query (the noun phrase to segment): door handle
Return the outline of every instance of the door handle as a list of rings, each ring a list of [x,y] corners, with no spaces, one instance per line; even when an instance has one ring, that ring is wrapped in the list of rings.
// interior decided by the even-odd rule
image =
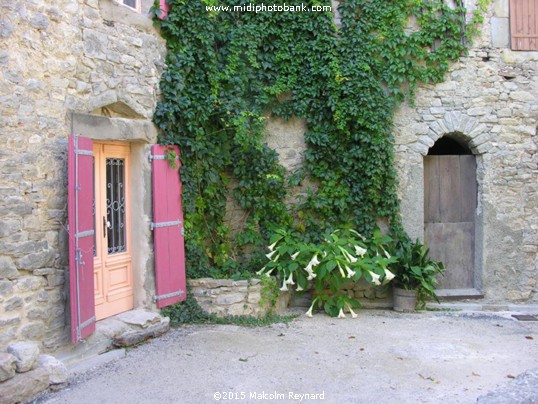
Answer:
[[[104,215],[102,219],[103,221],[103,238],[106,238],[106,230],[108,226],[106,225],[108,224]]]

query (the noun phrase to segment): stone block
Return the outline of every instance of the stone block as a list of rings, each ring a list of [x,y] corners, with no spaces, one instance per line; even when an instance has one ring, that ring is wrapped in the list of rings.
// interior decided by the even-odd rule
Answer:
[[[30,20],[30,24],[35,28],[40,30],[44,30],[49,26],[50,22],[49,18],[43,14],[41,13],[36,13]]]
[[[63,271],[55,271],[54,273],[47,275],[47,282],[49,287],[54,287],[63,285],[65,282],[65,276]]]
[[[28,340],[34,340],[39,341],[44,337],[45,333],[45,325],[41,322],[34,322],[23,327],[20,333],[22,337]]]
[[[20,276],[20,274],[16,268],[16,267],[13,261],[10,257],[6,256],[2,256],[1,258],[0,256],[0,279],[14,279]]]
[[[430,114],[435,115],[442,115],[446,113],[446,108],[440,107],[433,107],[429,109]]]
[[[247,302],[250,303],[255,304],[259,304],[259,303],[261,299],[261,293],[259,292],[255,292],[253,293],[249,293],[248,295]]]
[[[364,297],[368,299],[375,299],[376,297],[376,289],[372,288],[370,288],[364,291]]]
[[[49,310],[41,308],[35,307],[30,309],[29,309],[27,313],[27,318],[31,320],[46,320],[50,318],[50,314]]]
[[[5,315],[0,318],[0,329],[6,327],[20,324],[21,321],[19,317],[6,317]]]
[[[13,296],[4,303],[4,310],[7,312],[15,310],[21,308],[23,305],[23,300],[21,297],[17,296]]]
[[[66,366],[60,361],[54,357],[49,355],[41,355],[38,360],[38,364],[39,368],[45,369],[49,375],[49,384],[63,384],[67,383],[68,379],[68,372]]]
[[[141,328],[147,328],[154,324],[159,323],[163,318],[157,313],[144,310],[132,310],[116,316],[117,319],[127,324],[135,326]]]
[[[231,305],[235,303],[243,302],[245,299],[245,294],[239,293],[232,293],[230,294],[222,295],[217,297],[215,301],[216,305]]]
[[[147,339],[159,337],[168,331],[170,327],[169,323],[170,321],[168,317],[163,318],[159,316],[160,321],[146,328],[131,329],[124,333],[116,337],[113,341],[114,345],[120,347],[124,347],[136,345],[147,340]]]
[[[20,278],[15,281],[16,289],[21,292],[25,292],[34,291],[38,290],[47,285],[46,281],[43,277],[39,276],[26,276]]]
[[[515,101],[526,102],[535,102],[536,98],[532,93],[524,91],[513,91],[509,94],[509,98]]]
[[[496,0],[493,2],[494,6],[494,16],[497,17],[504,17],[508,18],[509,16],[509,0]]]
[[[486,115],[490,114],[491,110],[491,108],[489,107],[476,107],[474,108],[470,108],[467,112],[468,115],[471,116],[479,116]]]
[[[512,112],[511,108],[503,108],[497,111],[496,112],[498,117],[500,118],[504,118],[512,116]]]
[[[17,264],[20,269],[31,271],[31,270],[45,267],[49,267],[53,266],[56,253],[52,250],[43,250],[45,251],[34,252],[27,255],[21,258],[17,262]]]
[[[16,363],[17,359],[14,355],[7,353],[0,353],[0,382],[3,382],[15,376],[16,370]]]
[[[49,375],[46,369],[38,368],[37,369],[18,375],[0,384],[0,397],[3,397],[2,404],[12,404],[26,402],[32,399],[36,395],[47,389],[49,386]]]
[[[233,316],[248,315],[252,313],[252,308],[249,306],[242,303],[237,303],[229,306],[226,310],[226,314],[229,315]]]
[[[492,17],[490,21],[491,29],[491,43],[494,48],[510,48],[509,40],[510,36],[509,31],[509,19],[505,17]]]
[[[28,342],[17,342],[9,345],[7,349],[8,353],[12,354],[16,359],[16,372],[21,373],[28,372],[36,367],[38,363],[39,351],[38,345],[36,343]]]

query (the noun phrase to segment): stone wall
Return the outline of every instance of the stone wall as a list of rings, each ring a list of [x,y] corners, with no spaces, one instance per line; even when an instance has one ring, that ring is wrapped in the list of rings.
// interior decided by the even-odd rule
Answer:
[[[241,280],[201,278],[189,280],[192,295],[198,303],[206,312],[220,316],[235,316],[240,315],[262,317],[271,312],[279,314],[285,311],[290,301],[291,296],[289,292],[279,294],[275,305],[273,308],[270,303],[270,296],[272,292],[268,291],[268,295],[264,296],[264,286],[258,279],[246,280]]]
[[[538,111],[538,52],[514,52],[506,48],[508,39],[500,40],[509,33],[503,25],[508,14],[508,1],[498,0],[493,3],[484,26],[493,30],[485,29],[468,54],[452,65],[444,83],[436,85],[423,86],[417,92],[414,106],[404,105],[397,111],[394,123],[403,221],[411,237],[424,238],[424,212],[423,158],[438,139],[445,135],[452,135],[467,143],[477,160],[478,201],[475,246],[475,284],[484,296],[483,303],[537,303],[538,201],[538,158],[536,154],[538,143],[537,127]]]
[[[54,351],[68,342],[67,298],[66,197],[66,165],[67,135],[72,132],[71,112],[93,113],[111,117],[120,117],[149,122],[158,96],[158,84],[164,63],[165,45],[147,16],[138,14],[110,0],[2,0],[0,8],[0,36],[3,44],[0,56],[2,75],[0,82],[0,110],[3,146],[0,152],[0,336],[0,352],[12,341],[36,341],[43,351]],[[143,0],[143,15],[148,12],[152,0]]]
[[[8,346],[7,352],[0,352],[0,396],[2,399],[2,403],[11,404],[26,402],[31,399],[37,394],[48,388],[52,390],[57,390],[66,386],[68,379],[68,375],[67,370],[64,364],[55,358],[49,355],[40,355],[40,350],[37,344],[28,342],[18,342]]]

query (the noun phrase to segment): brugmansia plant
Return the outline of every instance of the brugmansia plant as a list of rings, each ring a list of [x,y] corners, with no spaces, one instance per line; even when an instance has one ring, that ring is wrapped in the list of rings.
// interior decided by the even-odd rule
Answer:
[[[380,285],[388,283],[394,278],[394,274],[387,269],[388,265],[394,262],[394,258],[389,255],[386,246],[391,241],[390,237],[383,236],[377,228],[371,239],[367,239],[353,229],[337,230],[329,234],[319,243],[311,243],[300,240],[299,235],[288,230],[277,229],[270,239],[269,252],[266,256],[269,261],[258,273],[258,275],[277,276],[282,283],[280,290],[286,291],[292,288],[299,292],[312,289],[314,293],[312,304],[306,315],[311,317],[313,309],[317,306],[324,309],[326,313],[334,317],[345,318],[344,310],[349,311],[353,317],[357,317],[353,309],[360,307],[360,303],[355,299],[349,296],[342,288],[346,283],[358,281],[362,278],[373,285]]]

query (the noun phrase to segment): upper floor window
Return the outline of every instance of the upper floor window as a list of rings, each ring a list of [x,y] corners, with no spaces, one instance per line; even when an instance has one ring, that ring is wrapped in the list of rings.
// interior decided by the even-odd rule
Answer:
[[[532,51],[538,51],[538,0],[510,0],[510,23],[511,45],[511,50]]]
[[[115,0],[118,2],[138,12],[141,12],[141,1],[143,0]]]

